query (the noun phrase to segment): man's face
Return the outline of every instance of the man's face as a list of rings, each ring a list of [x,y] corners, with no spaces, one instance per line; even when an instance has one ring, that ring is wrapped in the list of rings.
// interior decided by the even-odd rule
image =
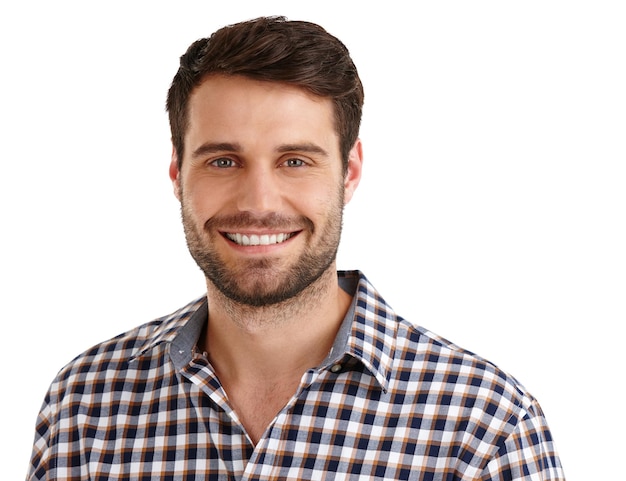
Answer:
[[[329,269],[335,269],[335,258],[340,238],[343,207],[349,201],[359,181],[361,169],[361,149],[359,141],[350,152],[348,173],[343,175],[337,134],[335,130],[332,103],[327,99],[312,96],[297,88],[277,83],[261,82],[239,77],[212,76],[208,78],[192,93],[189,104],[189,124],[185,139],[185,152],[180,172],[173,154],[170,172],[176,194],[181,202],[184,228],[190,252],[210,282],[229,298],[243,304],[256,306],[277,303],[297,295]]]

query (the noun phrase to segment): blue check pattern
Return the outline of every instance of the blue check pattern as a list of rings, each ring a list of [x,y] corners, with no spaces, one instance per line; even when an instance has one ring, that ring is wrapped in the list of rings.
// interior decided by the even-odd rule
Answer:
[[[256,446],[251,443],[206,357],[193,350],[209,312],[205,298],[197,299],[175,313],[146,324],[88,350],[63,368],[50,386],[38,418],[28,481],[123,480],[127,481],[278,480],[565,480],[549,428],[538,402],[516,380],[487,361],[396,315],[360,271],[338,272],[342,284],[350,284],[355,292],[353,302],[326,362],[304,373],[297,392],[273,421]]]

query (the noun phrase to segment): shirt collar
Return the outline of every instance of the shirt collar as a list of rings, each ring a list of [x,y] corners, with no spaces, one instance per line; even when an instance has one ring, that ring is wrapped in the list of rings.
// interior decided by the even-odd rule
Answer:
[[[356,289],[354,293],[352,305],[348,312],[336,339],[333,351],[340,349],[339,343],[344,343],[343,352],[361,361],[364,365],[375,378],[383,390],[387,391],[392,370],[399,319],[391,308],[378,293],[362,272],[358,271],[339,271],[340,284],[342,278],[356,283]]]
[[[206,296],[198,298],[171,314],[150,323],[143,328],[148,332],[143,333],[147,340],[135,350],[130,359],[131,362],[147,353],[161,344],[169,345],[171,353],[177,353],[176,359],[172,359],[178,368],[179,360],[187,358],[187,363],[191,358],[192,350],[206,322],[208,313]]]
[[[394,355],[398,322],[398,317],[370,283],[361,271],[338,271],[339,284],[353,296],[352,303],[341,325],[330,353],[321,368],[327,368],[346,355],[350,356],[360,361],[375,378],[383,390],[387,390],[391,374]],[[157,321],[158,325],[149,335],[149,339],[136,351],[131,360],[143,355],[160,344],[170,344],[170,357],[178,371],[191,361],[193,349],[208,319],[207,297],[200,297],[176,312]]]

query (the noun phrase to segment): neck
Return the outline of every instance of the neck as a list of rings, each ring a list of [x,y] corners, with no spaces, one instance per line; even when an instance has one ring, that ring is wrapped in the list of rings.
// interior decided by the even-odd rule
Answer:
[[[274,378],[283,375],[301,376],[304,371],[319,364],[327,356],[350,302],[350,296],[339,287],[334,264],[314,283],[295,297],[275,305],[256,307],[238,304],[226,298],[208,281],[207,288],[209,303],[209,322],[207,331],[206,346],[215,369],[221,377],[227,376],[232,379],[261,378]]]

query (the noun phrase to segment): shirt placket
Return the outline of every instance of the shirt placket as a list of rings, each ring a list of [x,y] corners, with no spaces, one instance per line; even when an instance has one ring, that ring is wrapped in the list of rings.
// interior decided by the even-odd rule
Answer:
[[[269,425],[264,434],[258,442],[242,476],[241,481],[250,481],[264,479],[277,479],[282,477],[281,472],[285,467],[282,458],[284,456],[283,437],[284,427],[289,424],[288,421],[291,415],[291,411],[295,403],[304,396],[312,384],[317,380],[324,370],[309,369],[303,376],[297,391],[290,400]]]
[[[182,371],[182,375],[194,384],[204,395],[208,396],[223,413],[229,418],[231,425],[236,426],[241,434],[237,436],[231,432],[227,435],[231,438],[229,444],[231,451],[229,458],[234,461],[227,463],[228,469],[228,475],[240,480],[248,463],[246,453],[253,450],[252,443],[237,415],[229,403],[227,395],[209,363],[204,357],[195,354],[187,368]],[[217,413],[201,413],[209,417],[202,420],[208,424],[211,438],[226,436],[220,430],[221,423],[213,421],[209,418]],[[231,439],[236,436],[239,439],[235,442]],[[242,460],[240,465],[234,460]]]

